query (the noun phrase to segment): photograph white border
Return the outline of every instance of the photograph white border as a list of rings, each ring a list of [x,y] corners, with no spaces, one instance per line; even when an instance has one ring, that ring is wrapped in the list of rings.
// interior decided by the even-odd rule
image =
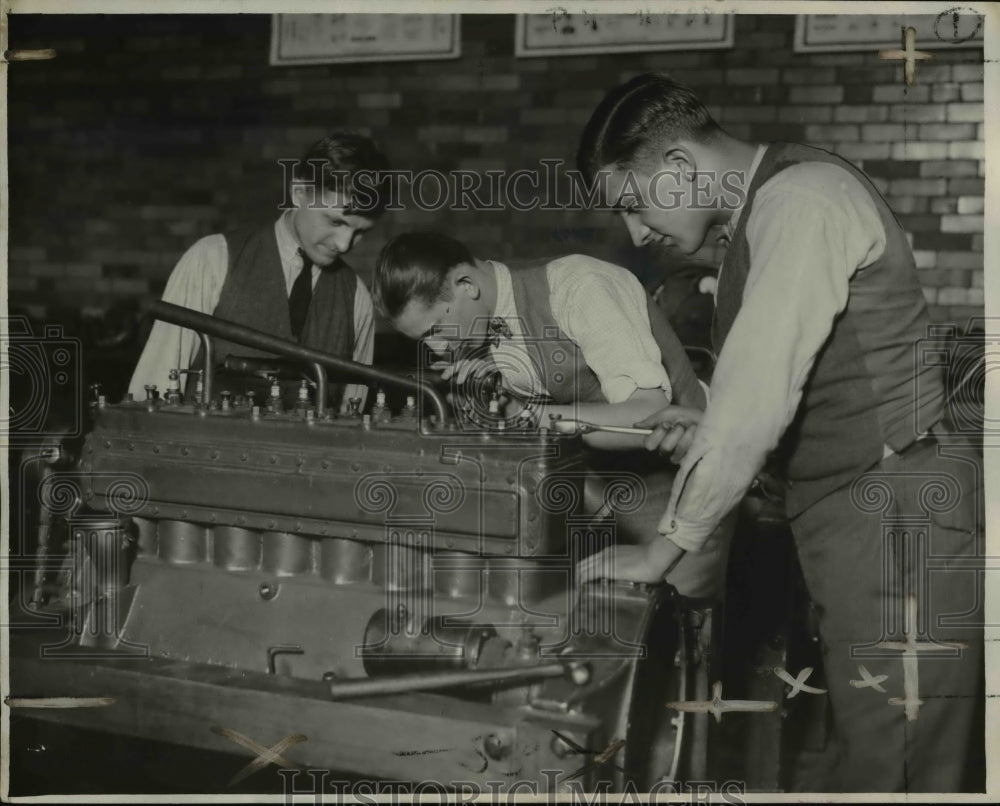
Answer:
[[[873,793],[760,793],[743,796],[745,803],[870,802],[905,803],[912,802],[995,803],[1000,791],[1000,602],[994,565],[986,583],[986,709],[987,785],[985,794],[946,793],[917,795]],[[270,14],[280,7],[283,12],[320,13],[331,11],[331,0],[165,0],[152,4],[128,0],[0,0],[0,81],[3,85],[0,107],[0,125],[7,126],[6,83],[8,36],[6,14]],[[723,0],[705,1],[698,9],[680,4],[669,7],[679,13],[710,8],[714,13],[767,14],[896,14],[901,8],[911,14],[934,14],[954,8],[954,4],[928,0],[849,2],[838,0]],[[985,312],[988,328],[1000,321],[1000,210],[996,193],[1000,183],[997,136],[1000,131],[1000,105],[986,103],[986,192],[984,260]],[[528,0],[498,0],[489,3],[466,0],[362,0],[336,0],[336,10],[344,13],[408,12],[492,14],[525,12]],[[147,796],[59,795],[16,799],[21,802],[87,802],[288,803],[283,796],[195,795]],[[984,84],[987,99],[1000,93],[1000,7],[984,0],[965,0],[963,6],[984,14]],[[10,233],[6,140],[0,152],[0,259],[6,264]],[[1000,557],[1000,496],[986,496],[987,555]],[[1000,423],[1000,372],[985,376],[985,421],[992,424]],[[621,0],[569,0],[560,4],[572,12],[617,13],[622,7]],[[985,451],[985,490],[1000,490],[1000,451]],[[9,744],[0,741],[0,797],[7,797]],[[9,588],[6,574],[0,574],[0,621],[6,620]],[[5,556],[10,541],[6,515],[0,515],[0,556]],[[11,710],[5,705],[0,706],[0,737],[8,740]],[[0,662],[0,694],[9,693],[10,682],[7,662]],[[5,313],[8,302],[6,274],[0,278],[0,313]],[[0,658],[9,658],[7,630],[0,625]],[[0,511],[9,512],[6,480],[0,486]],[[9,385],[0,382],[0,407],[7,409]],[[0,440],[0,470],[6,471],[8,446]],[[677,800],[690,802],[704,796],[693,792]]]

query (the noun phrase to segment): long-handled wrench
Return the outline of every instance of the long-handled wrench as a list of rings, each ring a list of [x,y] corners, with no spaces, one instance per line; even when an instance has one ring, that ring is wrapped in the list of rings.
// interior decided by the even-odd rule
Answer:
[[[604,425],[571,419],[551,418],[549,427],[556,432],[564,435],[587,434],[595,432],[601,432],[631,435],[647,436],[653,433],[653,429],[622,426]]]

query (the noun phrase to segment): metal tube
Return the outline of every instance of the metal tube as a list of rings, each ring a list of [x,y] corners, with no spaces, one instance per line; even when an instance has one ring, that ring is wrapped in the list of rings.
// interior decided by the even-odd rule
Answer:
[[[148,304],[148,309],[157,319],[196,331],[203,336],[209,335],[311,364],[315,363],[347,376],[375,381],[412,390],[429,399],[433,405],[440,424],[448,422],[448,410],[444,399],[436,389],[426,383],[290,342],[260,331],[186,308],[161,301],[155,301]],[[206,350],[205,400],[209,400],[209,355]]]
[[[45,579],[51,548],[52,511],[48,505],[46,496],[42,495],[40,501],[38,528],[38,540],[31,598],[28,604],[29,608],[35,609],[46,604],[45,588]],[[40,448],[37,456],[32,460],[42,463],[38,480],[38,491],[43,490],[47,482],[53,478],[55,465],[65,466],[74,460],[67,453],[59,438],[50,438]],[[81,503],[78,496],[74,495],[74,511]]]
[[[563,677],[568,669],[564,663],[554,662],[538,666],[500,669],[433,672],[387,677],[363,678],[329,681],[329,690],[332,698],[337,699],[395,694],[479,684],[503,682],[517,682],[541,678]]]
[[[33,588],[29,606],[33,609],[41,608],[46,603],[44,586],[47,564],[50,552],[50,539],[52,518],[50,510],[43,499],[39,511],[38,534],[38,542],[33,582]],[[39,489],[51,478],[54,472],[50,466],[44,466],[41,471]]]
[[[197,331],[201,341],[204,360],[201,403],[202,408],[206,411],[210,408],[212,398],[215,360],[214,357],[214,344],[210,334],[201,331]]]
[[[315,413],[317,418],[323,417],[326,411],[328,382],[326,370],[324,366],[317,362],[312,362],[312,367],[316,377],[316,390]]]

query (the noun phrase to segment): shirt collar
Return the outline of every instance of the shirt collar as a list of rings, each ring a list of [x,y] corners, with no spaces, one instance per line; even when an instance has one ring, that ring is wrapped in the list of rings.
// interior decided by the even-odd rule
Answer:
[[[275,234],[281,263],[286,275],[294,268],[300,268],[302,264],[298,251],[300,247],[292,232],[291,225],[292,210],[287,210],[275,221]]]
[[[485,261],[490,264],[494,271],[497,295],[493,315],[502,318],[510,324],[518,317],[509,270],[504,264],[497,261]]]
[[[742,202],[733,212],[725,227],[724,233],[727,240],[730,240],[735,232],[741,214],[746,201],[746,194],[748,193],[755,174],[764,155],[767,149],[767,144],[761,144],[758,147],[754,157],[750,165],[744,185],[744,193]]]

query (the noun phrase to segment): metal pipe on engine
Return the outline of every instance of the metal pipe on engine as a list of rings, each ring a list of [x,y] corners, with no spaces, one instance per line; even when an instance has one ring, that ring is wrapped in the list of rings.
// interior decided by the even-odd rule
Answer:
[[[206,336],[216,337],[311,364],[319,364],[329,369],[353,376],[415,391],[431,400],[440,425],[449,422],[448,409],[444,399],[436,389],[426,383],[287,341],[255,329],[179,306],[161,301],[152,301],[147,308],[157,319],[198,332],[202,337],[203,345],[207,341]],[[206,349],[206,368],[203,399],[209,401],[211,374],[209,370],[208,353]]]
[[[311,363],[316,379],[315,414],[317,418],[323,417],[326,411],[328,382],[326,370],[324,366],[316,361]]]
[[[201,341],[204,360],[204,365],[202,381],[202,393],[200,403],[203,411],[207,412],[211,404],[213,388],[215,365],[215,355],[214,344],[211,337],[208,333],[197,331]]]

